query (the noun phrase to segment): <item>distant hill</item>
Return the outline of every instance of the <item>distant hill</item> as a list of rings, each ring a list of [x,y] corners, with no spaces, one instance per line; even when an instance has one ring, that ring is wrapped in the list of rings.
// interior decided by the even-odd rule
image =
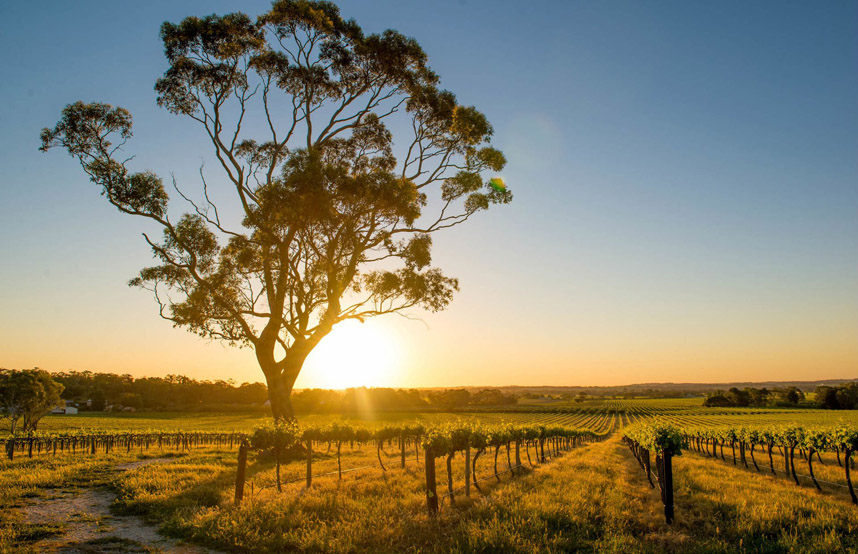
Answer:
[[[774,389],[794,386],[806,392],[811,392],[818,386],[824,385],[833,386],[849,382],[858,382],[858,378],[845,378],[810,381],[780,381],[708,383],[675,383],[671,382],[651,383],[642,383],[612,386],[553,386],[549,385],[535,386],[520,386],[516,385],[498,386],[459,387],[470,391],[488,388],[499,389],[505,393],[519,395],[531,393],[539,394],[572,395],[583,392],[589,395],[600,396],[622,395],[628,393],[641,393],[655,391],[671,392],[677,394],[692,394],[699,395],[717,390],[727,390],[734,387],[741,389],[748,387]]]

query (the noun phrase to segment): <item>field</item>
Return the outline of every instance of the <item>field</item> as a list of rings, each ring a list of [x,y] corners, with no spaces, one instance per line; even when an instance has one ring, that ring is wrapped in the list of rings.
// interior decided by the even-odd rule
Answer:
[[[684,426],[707,427],[780,424],[813,425],[858,422],[855,413],[797,409],[703,409],[699,399],[639,399],[596,402],[541,411],[310,416],[301,419],[302,426],[323,426],[336,421],[371,427],[416,422],[426,426],[461,421],[575,426],[603,433],[607,439],[558,452],[539,464],[534,447],[522,448],[522,467],[513,472],[501,448],[496,477],[490,452],[480,458],[476,470],[480,489],[446,495],[448,476],[443,457],[436,464],[441,513],[435,517],[427,516],[423,452],[409,445],[404,469],[398,447],[388,444],[380,453],[374,444],[342,444],[342,480],[338,480],[335,448],[321,446],[315,454],[313,487],[305,489],[303,460],[284,462],[281,472],[282,491],[277,491],[274,458],[263,453],[250,453],[244,502],[233,507],[237,455],[236,448],[118,449],[109,453],[19,456],[0,465],[0,552],[150,552],[154,551],[335,552],[847,552],[858,550],[858,512],[843,486],[843,469],[830,451],[822,453],[815,467],[822,492],[803,479],[798,487],[778,469],[777,475],[733,463],[728,447],[723,461],[689,449],[674,459],[676,521],[669,526],[663,519],[661,499],[616,431],[634,422],[660,418]],[[48,416],[39,429],[44,433],[158,431],[248,432],[266,420],[259,414],[138,414]],[[450,464],[454,490],[463,485],[464,459],[456,454]]]
[[[459,413],[395,413],[311,415],[298,417],[302,425],[323,425],[336,421],[346,421],[361,425],[375,426],[404,421],[431,424],[456,419],[490,422],[507,421],[576,426],[602,432],[653,417],[663,418],[684,425],[727,425],[745,421],[760,423],[794,423],[804,425],[829,424],[839,422],[858,424],[858,411],[835,411],[816,409],[752,408],[703,408],[701,398],[590,400],[581,404],[523,405],[503,411],[467,411]],[[149,430],[164,431],[200,431],[247,432],[269,420],[266,413],[217,413],[195,412],[135,413],[83,413],[71,416],[61,415],[47,415],[38,426],[41,432],[63,432],[73,430],[140,432]],[[7,436],[8,430],[4,427],[0,432],[0,438]]]

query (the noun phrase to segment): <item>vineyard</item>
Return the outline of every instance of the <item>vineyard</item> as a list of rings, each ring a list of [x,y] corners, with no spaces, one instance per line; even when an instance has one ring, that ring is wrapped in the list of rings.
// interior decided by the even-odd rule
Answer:
[[[172,535],[217,548],[243,543],[242,551],[343,551],[358,545],[357,551],[472,551],[472,541],[491,551],[516,551],[572,549],[577,540],[606,552],[619,548],[593,539],[590,516],[606,522],[602,509],[622,510],[609,517],[635,520],[610,529],[611,541],[638,541],[636,528],[656,529],[665,524],[677,546],[666,549],[684,553],[687,541],[702,541],[700,551],[721,550],[722,541],[785,545],[803,533],[832,552],[846,549],[855,516],[853,477],[856,437],[853,414],[813,410],[702,408],[698,399],[611,400],[560,409],[544,408],[496,412],[321,415],[301,418],[299,427],[273,427],[257,414],[141,414],[106,417],[102,414],[47,418],[39,434],[2,438],[7,453],[0,469],[0,501],[7,509],[0,518],[0,552],[11,543],[42,544],[27,538],[26,507],[43,492],[92,475],[105,475],[102,485],[116,491],[115,510],[161,522]],[[714,508],[721,523],[699,536],[709,515]],[[114,475],[116,465],[142,463],[141,468]],[[432,529],[440,525],[450,530],[441,540]],[[759,518],[770,509],[782,519]],[[563,523],[552,523],[559,513],[567,514]],[[555,537],[552,525],[561,525],[563,532]],[[748,534],[749,520],[760,529]],[[724,508],[708,506],[715,497]],[[841,529],[835,537],[822,529]]]

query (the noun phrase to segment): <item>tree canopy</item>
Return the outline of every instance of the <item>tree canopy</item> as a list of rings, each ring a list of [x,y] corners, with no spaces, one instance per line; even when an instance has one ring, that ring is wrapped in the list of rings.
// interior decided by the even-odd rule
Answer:
[[[42,150],[57,146],[67,150],[119,211],[147,219],[162,230],[161,240],[144,235],[159,263],[142,271],[129,283],[153,292],[161,316],[204,337],[253,348],[266,379],[274,418],[294,416],[289,396],[307,355],[338,322],[418,309],[444,310],[458,289],[458,281],[431,265],[432,234],[463,223],[476,213],[512,199],[509,189],[490,186],[488,173],[504,169],[504,154],[489,145],[493,130],[486,117],[474,107],[459,104],[454,94],[439,87],[439,77],[428,67],[426,54],[415,40],[392,30],[367,35],[354,20],[345,20],[332,2],[280,0],[255,20],[242,13],[186,18],[178,23],[164,23],[160,31],[168,67],[155,86],[159,106],[198,123],[218,162],[220,177],[215,183],[201,170],[200,194],[190,195],[173,179],[173,188],[191,210],[175,218],[168,208],[169,195],[161,177],[150,171],[133,171],[123,148],[132,135],[132,116],[127,110],[106,104],[77,102],[66,106],[56,126],[42,130]],[[210,199],[209,186],[229,186],[241,216],[234,222]]]
[[[14,435],[19,429],[17,424],[21,424],[20,430],[25,433],[36,430],[39,421],[53,409],[62,405],[61,394],[63,390],[63,386],[53,380],[48,372],[38,369],[29,370],[0,370],[0,416],[10,418],[10,431]]]

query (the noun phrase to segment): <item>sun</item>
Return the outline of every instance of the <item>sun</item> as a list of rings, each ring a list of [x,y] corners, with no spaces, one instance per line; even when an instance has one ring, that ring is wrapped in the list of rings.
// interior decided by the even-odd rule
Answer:
[[[335,326],[331,333],[323,339],[308,357],[296,384],[296,388],[316,388],[339,389],[364,386],[371,387],[384,386],[388,384],[393,376],[398,362],[398,349],[395,341],[383,326],[373,321],[362,323],[351,319]]]

